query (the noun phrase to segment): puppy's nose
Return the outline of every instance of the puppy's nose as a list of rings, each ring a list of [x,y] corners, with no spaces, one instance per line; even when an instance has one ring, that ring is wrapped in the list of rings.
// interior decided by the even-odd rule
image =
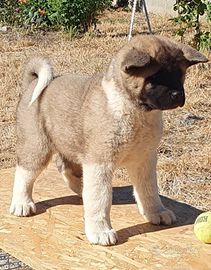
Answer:
[[[174,103],[175,103],[179,106],[182,107],[184,105],[185,101],[185,97],[184,92],[180,91],[175,91],[171,92],[171,97]]]
[[[183,93],[179,91],[175,91],[171,93],[171,95],[172,99],[176,101],[177,100],[181,99],[183,97]]]

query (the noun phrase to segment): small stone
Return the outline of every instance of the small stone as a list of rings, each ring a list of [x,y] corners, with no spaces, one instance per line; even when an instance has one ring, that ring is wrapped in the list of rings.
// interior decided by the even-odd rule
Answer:
[[[7,32],[7,26],[4,26],[0,28],[1,31],[3,32]]]

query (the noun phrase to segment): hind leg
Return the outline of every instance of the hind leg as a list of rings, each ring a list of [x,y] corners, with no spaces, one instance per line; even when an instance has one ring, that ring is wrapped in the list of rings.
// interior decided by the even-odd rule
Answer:
[[[10,209],[10,213],[15,215],[18,216],[28,216],[36,213],[36,207],[32,197],[33,186],[35,181],[42,171],[46,168],[48,164],[51,159],[52,155],[50,152],[45,158],[45,162],[40,162],[40,163],[38,167],[38,162],[36,162],[36,167],[32,168],[27,166],[27,162],[24,166],[22,165],[17,165],[15,174],[15,178],[13,190],[13,196],[11,205]],[[37,157],[37,161],[38,159],[40,157]]]
[[[38,155],[35,160],[34,165],[36,162],[36,166],[30,166],[26,163],[28,162],[23,163],[23,161],[17,166],[15,174],[15,178],[13,190],[13,196],[11,205],[10,209],[10,213],[15,215],[18,216],[28,216],[36,213],[36,207],[32,197],[33,186],[36,179],[42,171],[46,168],[48,164],[51,159],[52,155],[51,153],[50,153],[44,157],[46,159],[40,158],[42,154],[41,152],[39,157]],[[35,155],[31,154],[34,159]]]
[[[51,159],[52,155],[51,149],[49,148],[47,144],[44,144],[40,141],[34,141],[34,144],[30,144],[26,139],[25,144],[19,143],[17,150],[18,160],[18,164],[16,168],[14,185],[13,190],[13,196],[11,205],[10,209],[10,213],[19,216],[28,216],[36,213],[36,207],[32,197],[33,186],[36,179],[42,171],[46,168],[48,164]]]
[[[36,207],[32,197],[33,184],[40,173],[41,173],[42,169],[41,169],[37,171],[30,171],[20,166],[17,166],[15,174],[15,180],[13,190],[13,196],[11,205],[10,209],[10,213],[15,215],[18,216],[28,216],[36,213]]]
[[[68,185],[71,190],[72,190],[80,196],[82,196],[82,192],[83,186],[82,178],[83,172],[82,174],[82,169],[81,165],[78,164],[68,160],[60,155],[59,155],[57,159],[57,166],[60,173],[61,173],[64,180]]]
[[[39,114],[41,113],[40,106],[35,102],[30,108],[28,105],[31,98],[31,89],[24,91],[21,99],[18,106],[16,119],[17,125],[17,168],[16,168],[12,202],[9,212],[17,216],[27,216],[36,212],[36,208],[34,203],[32,197],[33,186],[36,179],[42,171],[44,169],[45,169],[51,159],[54,150],[54,146],[50,139],[46,133],[46,129],[44,127],[44,118]]]

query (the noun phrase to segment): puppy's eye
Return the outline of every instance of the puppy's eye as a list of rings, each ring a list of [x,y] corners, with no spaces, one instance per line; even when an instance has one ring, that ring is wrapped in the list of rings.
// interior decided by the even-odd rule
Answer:
[[[160,84],[164,82],[165,81],[167,76],[168,76],[168,73],[161,69],[162,70],[160,70],[148,78],[149,82],[156,84]]]
[[[157,73],[153,75],[152,74],[151,79],[156,79],[157,75]]]

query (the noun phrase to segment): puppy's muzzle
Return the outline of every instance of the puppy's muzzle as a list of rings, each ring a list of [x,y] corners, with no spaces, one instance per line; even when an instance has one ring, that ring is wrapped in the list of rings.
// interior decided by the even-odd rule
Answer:
[[[185,102],[185,94],[184,90],[182,86],[177,89],[173,89],[165,86],[159,85],[157,86],[152,87],[149,89],[144,89],[144,91],[143,91],[140,99],[142,103],[140,104],[146,109],[144,110],[150,111],[156,109],[160,110],[164,110],[175,109],[175,108],[184,106]]]

